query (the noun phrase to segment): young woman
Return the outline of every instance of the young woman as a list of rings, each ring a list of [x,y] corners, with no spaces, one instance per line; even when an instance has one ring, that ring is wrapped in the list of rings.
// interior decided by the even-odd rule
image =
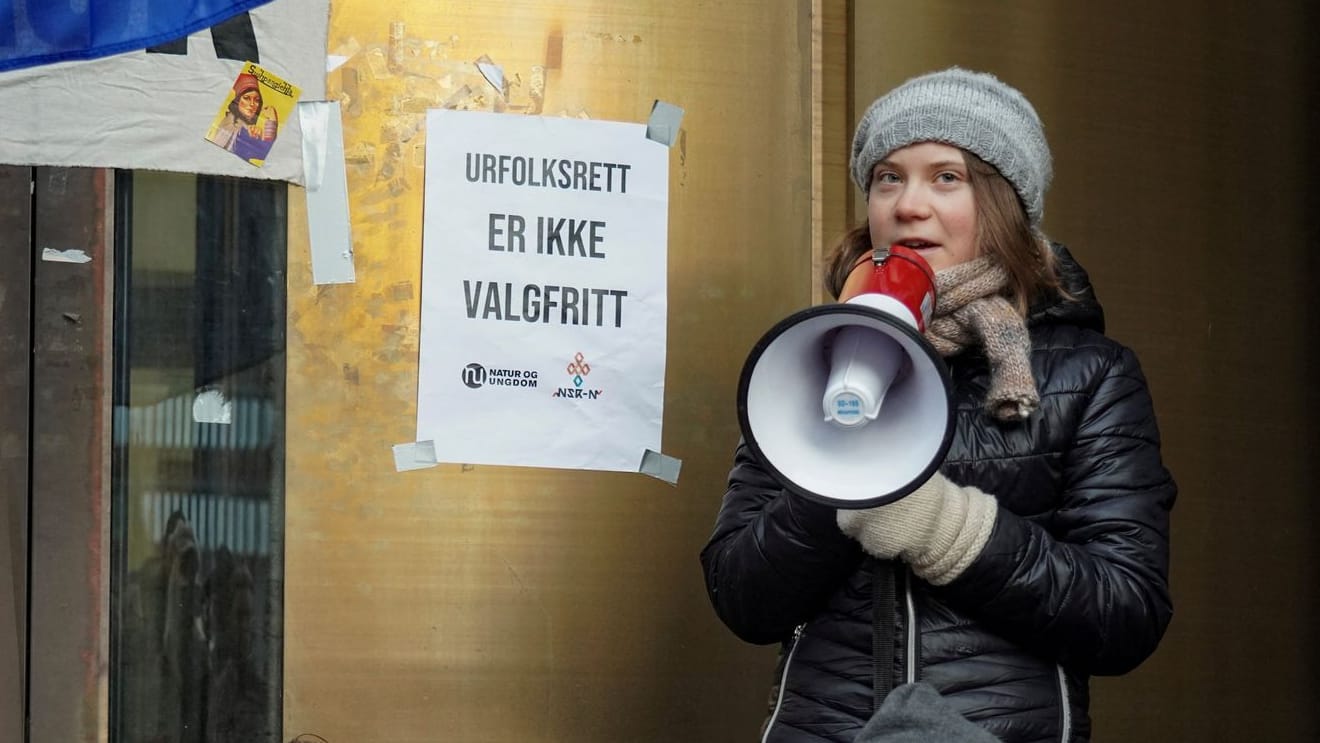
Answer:
[[[250,73],[239,73],[233,85],[233,97],[227,107],[225,115],[217,122],[207,136],[208,140],[229,151],[234,151],[234,144],[240,131],[256,124],[264,104],[258,79]]]
[[[1088,741],[1088,677],[1128,672],[1154,651],[1172,615],[1167,579],[1169,519],[1177,488],[1163,465],[1149,392],[1133,352],[1103,335],[1103,316],[1085,273],[1062,247],[1045,241],[1039,230],[1052,165],[1041,122],[1023,95],[992,76],[955,68],[911,79],[873,103],[856,129],[851,160],[852,177],[867,199],[867,223],[846,236],[828,262],[826,286],[837,297],[853,268],[874,246],[901,244],[917,250],[936,272],[938,303],[926,336],[945,359],[953,380],[956,429],[940,473],[899,501],[873,509],[837,510],[785,492],[743,443],[739,444],[713,535],[701,554],[710,599],[721,619],[744,641],[783,644],[763,740],[771,742],[853,742],[891,689],[914,683],[937,691],[939,703],[1002,741]]]

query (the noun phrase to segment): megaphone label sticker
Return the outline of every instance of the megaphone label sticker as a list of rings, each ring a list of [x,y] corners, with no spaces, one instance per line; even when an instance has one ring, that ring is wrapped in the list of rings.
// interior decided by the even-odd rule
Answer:
[[[848,396],[840,399],[836,400],[836,414],[842,417],[856,417],[861,415],[861,404],[860,400],[853,396]]]

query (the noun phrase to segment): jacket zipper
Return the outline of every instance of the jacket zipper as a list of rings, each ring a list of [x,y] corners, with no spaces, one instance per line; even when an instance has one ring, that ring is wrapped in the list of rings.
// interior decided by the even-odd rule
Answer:
[[[918,658],[917,653],[918,639],[917,618],[914,595],[910,585],[912,576],[909,571],[905,576],[903,591],[907,614],[906,643],[907,650],[904,671],[906,683],[915,683],[917,679]],[[1066,672],[1062,665],[1056,665],[1056,675],[1059,693],[1061,717],[1060,743],[1069,743],[1071,739],[1071,706],[1067,683]]]
[[[1069,743],[1071,736],[1071,710],[1070,699],[1067,687],[1066,673],[1062,665],[1056,665],[1060,696],[1061,722],[1061,730],[1060,743]]]
[[[904,577],[902,590],[907,619],[907,624],[905,640],[907,650],[904,662],[904,678],[907,683],[914,683],[917,679],[917,647],[918,641],[916,605],[911,586],[911,575],[909,571]],[[806,624],[796,626],[793,633],[793,643],[785,660],[775,705],[762,738],[762,743],[766,743],[779,715],[787,688],[787,680],[791,665]]]
[[[906,639],[906,647],[904,676],[906,683],[913,683],[917,682],[918,660],[918,640],[916,607],[912,589],[912,574],[909,570],[904,573],[903,594],[907,616]]]
[[[801,637],[806,625],[803,623],[794,628],[792,645],[785,660],[778,691],[775,707],[765,728],[761,743],[766,743],[775,724],[782,705],[787,686],[787,680],[790,667]]]

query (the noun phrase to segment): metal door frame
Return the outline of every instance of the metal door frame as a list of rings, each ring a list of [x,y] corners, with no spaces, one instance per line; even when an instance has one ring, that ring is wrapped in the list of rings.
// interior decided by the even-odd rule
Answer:
[[[0,277],[0,437],[0,481],[6,484],[0,499],[0,606],[13,607],[0,618],[0,739],[21,741],[104,741],[108,668],[111,380],[113,299],[113,173],[104,169],[0,167],[0,237],[5,269]]]

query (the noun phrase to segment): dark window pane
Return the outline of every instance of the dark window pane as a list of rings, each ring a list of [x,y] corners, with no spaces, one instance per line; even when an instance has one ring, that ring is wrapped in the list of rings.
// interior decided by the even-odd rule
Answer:
[[[115,564],[112,586],[111,740],[121,743],[275,743],[280,731],[285,342],[286,185],[278,183],[151,172],[118,173],[117,201],[113,544]]]

